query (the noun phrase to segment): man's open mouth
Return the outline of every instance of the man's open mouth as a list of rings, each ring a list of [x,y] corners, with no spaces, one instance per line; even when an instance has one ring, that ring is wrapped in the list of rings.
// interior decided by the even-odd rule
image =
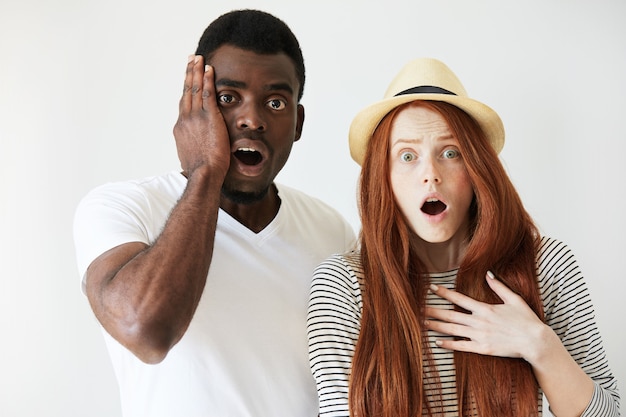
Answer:
[[[240,161],[244,164],[252,166],[257,165],[264,159],[261,153],[251,148],[239,148],[234,152],[234,156]]]
[[[421,208],[421,211],[427,214],[432,215],[436,215],[442,213],[448,207],[444,203],[438,200],[433,198],[434,199],[429,199],[425,202]]]

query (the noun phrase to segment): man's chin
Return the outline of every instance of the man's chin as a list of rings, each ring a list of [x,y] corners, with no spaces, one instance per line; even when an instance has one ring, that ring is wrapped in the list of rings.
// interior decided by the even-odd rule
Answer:
[[[236,204],[252,204],[260,201],[267,195],[269,188],[265,188],[262,190],[254,192],[244,191],[231,189],[223,186],[222,191],[222,196],[232,202]]]

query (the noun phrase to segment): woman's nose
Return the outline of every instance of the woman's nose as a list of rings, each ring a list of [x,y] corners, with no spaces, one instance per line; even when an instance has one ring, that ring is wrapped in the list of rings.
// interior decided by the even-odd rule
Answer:
[[[441,183],[441,176],[436,164],[431,161],[427,161],[425,164],[423,176],[423,183],[426,184],[430,183],[435,184]]]

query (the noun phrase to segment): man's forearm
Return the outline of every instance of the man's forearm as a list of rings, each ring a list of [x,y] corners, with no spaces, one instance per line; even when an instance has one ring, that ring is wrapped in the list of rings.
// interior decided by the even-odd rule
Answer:
[[[172,211],[161,234],[152,245],[134,253],[130,253],[121,248],[104,255],[88,272],[88,281],[91,274],[101,277],[100,284],[96,286],[90,299],[98,318],[108,332],[145,362],[160,362],[175,343],[183,336],[195,311],[203,291],[212,256],[216,225],[219,208],[221,182],[213,179],[198,170],[189,180],[186,190]],[[136,250],[134,245],[129,251]]]

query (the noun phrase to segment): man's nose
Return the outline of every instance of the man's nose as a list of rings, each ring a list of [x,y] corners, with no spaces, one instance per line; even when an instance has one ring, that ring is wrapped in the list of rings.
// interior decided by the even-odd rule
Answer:
[[[262,110],[256,104],[250,103],[240,107],[239,112],[237,116],[237,127],[241,129],[246,129],[262,131],[266,130],[266,122],[262,114]]]

